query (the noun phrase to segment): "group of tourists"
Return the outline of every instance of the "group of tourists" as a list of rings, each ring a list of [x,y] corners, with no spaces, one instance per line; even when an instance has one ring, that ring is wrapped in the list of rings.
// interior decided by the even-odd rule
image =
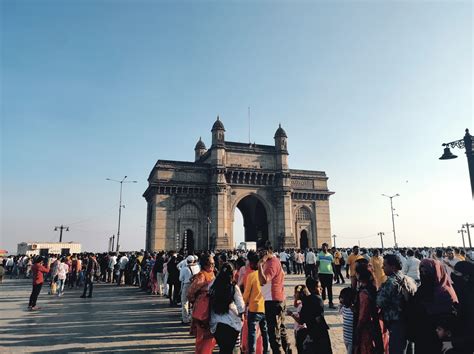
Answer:
[[[44,283],[49,284],[49,294],[61,297],[67,289],[83,289],[81,297],[92,297],[93,283],[100,282],[141,287],[153,295],[167,297],[170,306],[181,308],[181,321],[196,339],[196,353],[212,353],[218,345],[220,353],[242,352],[247,353],[291,353],[287,319],[292,318],[295,348],[298,353],[332,353],[329,329],[324,317],[324,303],[327,299],[329,308],[336,308],[333,299],[333,284],[351,284],[339,292],[339,312],[342,318],[344,344],[348,353],[474,353],[474,265],[471,254],[455,248],[435,249],[366,249],[355,246],[351,249],[330,249],[326,243],[318,250],[279,249],[274,251],[269,243],[257,251],[154,252],[86,253],[72,255],[40,257],[16,256],[3,259],[0,266],[11,277],[31,277],[33,284],[28,309],[34,311],[39,309],[36,302]],[[305,280],[295,286],[293,296],[293,309],[286,309],[285,282],[285,269],[287,274],[305,274]]]

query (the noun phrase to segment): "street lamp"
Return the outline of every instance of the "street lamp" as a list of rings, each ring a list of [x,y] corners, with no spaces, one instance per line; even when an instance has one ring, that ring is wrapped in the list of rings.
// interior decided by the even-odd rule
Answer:
[[[472,245],[471,241],[470,230],[468,229],[473,228],[474,228],[474,224],[471,224],[467,223],[462,225],[462,229],[466,229],[468,237],[469,245],[469,247],[472,251]]]
[[[390,198],[391,208],[391,213],[393,230],[394,242],[395,248],[398,248],[398,244],[397,244],[395,227],[394,216],[394,211],[395,209],[393,207],[393,198],[400,196],[398,193],[392,196],[391,196],[383,194],[381,195]]]
[[[332,235],[333,241],[334,239],[333,243],[333,247],[336,248],[336,239],[337,235]]]
[[[460,149],[465,148],[465,151],[468,163],[468,167],[470,176],[471,189],[473,200],[474,198],[474,164],[473,141],[472,137],[469,133],[469,129],[465,129],[465,135],[463,139],[458,140],[447,143],[443,143],[444,150],[443,155],[438,159],[442,160],[446,160],[453,159],[457,158],[457,156],[451,153],[450,148],[454,148],[456,147]]]
[[[106,180],[114,182],[120,183],[120,193],[119,206],[118,225],[117,237],[116,252],[118,252],[120,247],[119,242],[120,233],[121,217],[121,210],[124,206],[125,207],[122,203],[122,191],[123,183],[137,183],[137,181],[126,181],[124,180],[128,177],[126,176],[125,175],[121,181],[108,178],[106,178]]]
[[[54,227],[54,231],[58,231],[59,229],[60,233],[60,237],[59,242],[63,242],[62,241],[63,230],[68,232],[69,231],[69,227],[64,225],[59,225],[61,226],[56,226]]]
[[[456,232],[461,233],[462,237],[463,247],[465,250],[465,243],[464,234],[465,230],[463,229],[461,229]]]
[[[384,251],[383,236],[385,235],[384,232],[380,232],[376,235],[379,235],[381,240],[382,249],[382,253]]]

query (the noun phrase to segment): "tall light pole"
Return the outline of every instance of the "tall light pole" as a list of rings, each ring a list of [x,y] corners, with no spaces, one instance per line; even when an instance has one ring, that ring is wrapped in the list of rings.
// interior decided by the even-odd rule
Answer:
[[[457,156],[451,153],[450,148],[454,148],[465,149],[465,153],[467,158],[469,174],[470,174],[470,180],[472,196],[473,200],[474,198],[474,146],[474,142],[469,132],[469,129],[465,129],[465,134],[463,139],[458,140],[447,143],[443,143],[444,150],[443,155],[438,159],[442,160],[446,160],[453,159],[457,158]]]
[[[400,196],[398,193],[392,196],[391,196],[384,194],[381,195],[390,198],[391,210],[392,224],[393,230],[394,242],[395,248],[398,248],[398,244],[397,244],[395,227],[394,216],[394,211],[395,209],[393,207],[393,198]]]
[[[384,232],[380,232],[376,235],[379,235],[381,240],[382,252],[384,251],[383,236],[385,235]]]
[[[63,230],[68,231],[69,231],[69,227],[64,225],[59,225],[61,226],[55,226],[54,231],[58,231],[59,229],[60,233],[60,237],[59,242],[62,242],[62,238]]]
[[[334,235],[332,236],[333,240],[333,247],[336,248],[336,237],[338,236]]]
[[[462,236],[463,248],[465,248],[465,243],[464,234],[465,230],[461,229],[456,232],[461,233]]]
[[[470,234],[470,227],[473,227],[474,229],[474,224],[469,224],[467,221],[467,223],[462,225],[462,229],[466,229],[467,231],[469,246],[469,247],[472,251],[472,246]]]
[[[137,183],[137,181],[126,181],[124,180],[128,177],[126,176],[125,175],[121,181],[108,178],[106,178],[106,180],[114,182],[120,183],[120,191],[119,206],[118,225],[117,237],[116,252],[118,252],[120,247],[119,240],[120,235],[121,217],[121,209],[125,206],[123,205],[122,204],[122,193],[123,183]]]

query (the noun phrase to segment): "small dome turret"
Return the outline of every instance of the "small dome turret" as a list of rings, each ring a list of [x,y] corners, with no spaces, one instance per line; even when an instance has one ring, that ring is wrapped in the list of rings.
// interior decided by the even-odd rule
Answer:
[[[279,126],[275,133],[275,134],[274,138],[278,138],[282,137],[287,138],[287,135],[285,131],[281,126],[281,124],[279,124]]]
[[[201,138],[202,137],[200,137],[198,142],[196,143],[195,150],[206,150],[206,147],[204,143]]]
[[[217,116],[217,119],[213,125],[211,131],[214,132],[216,130],[221,130],[225,131],[224,124],[223,126],[222,120],[221,122],[219,116]]]

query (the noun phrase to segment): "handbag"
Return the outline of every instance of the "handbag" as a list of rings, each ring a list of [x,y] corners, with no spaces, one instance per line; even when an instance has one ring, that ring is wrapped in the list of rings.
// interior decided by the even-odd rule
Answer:
[[[205,323],[209,322],[210,318],[210,297],[209,295],[206,291],[205,293],[201,293],[197,298],[193,306],[192,318],[195,320]]]

